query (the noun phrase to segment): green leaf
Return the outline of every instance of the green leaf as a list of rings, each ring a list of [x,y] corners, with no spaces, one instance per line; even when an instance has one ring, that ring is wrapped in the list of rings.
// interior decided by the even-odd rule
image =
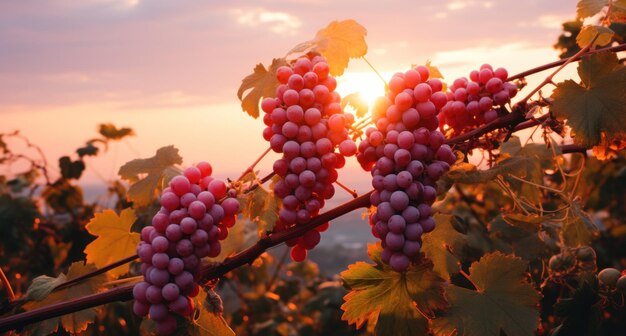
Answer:
[[[467,237],[463,234],[457,231],[452,224],[452,221],[457,219],[453,216],[449,215],[438,214],[434,216],[436,224],[435,229],[431,232],[423,235],[422,250],[428,258],[432,260],[434,265],[434,272],[443,278],[449,280],[451,275],[460,272],[460,261],[453,255],[451,251],[459,250],[462,245],[466,243]]]
[[[608,0],[580,0],[577,5],[577,18],[582,19],[593,16],[598,13],[608,4]]]
[[[610,43],[613,39],[615,32],[609,28],[604,26],[592,25],[587,25],[582,28],[576,39],[576,41],[580,48],[583,48],[590,44],[593,39],[598,36],[590,47],[593,48],[600,46],[604,46]]]
[[[276,70],[280,67],[287,64],[285,58],[274,59],[268,69],[261,63],[257,64],[252,74],[249,75],[244,78],[238,90],[237,95],[241,103],[241,107],[246,113],[254,118],[259,117],[259,102],[264,97],[274,97],[279,83],[276,77]]]
[[[341,101],[341,105],[344,109],[348,106],[352,107],[355,111],[358,118],[363,117],[369,110],[368,104],[359,92],[353,92],[343,97]]]
[[[476,287],[476,291],[452,285],[446,288],[446,294],[451,306],[443,316],[436,318],[433,322],[433,328],[436,335],[450,335],[455,332],[460,335],[473,336],[500,336],[502,331],[509,336],[518,336],[533,335],[539,323],[539,312],[536,308],[541,296],[526,280],[527,263],[519,258],[495,252],[484,256],[479,261],[472,264],[469,278]]]
[[[576,134],[575,140],[588,148],[601,142],[601,133],[605,133],[607,137],[623,135],[626,124],[626,68],[619,63],[616,54],[608,52],[603,52],[583,58],[578,67],[578,72],[582,81],[579,85],[570,79],[558,84],[552,96],[554,100],[551,110],[557,117],[568,120],[568,124]]]
[[[172,168],[173,164],[182,164],[182,157],[178,154],[178,150],[173,146],[167,146],[157,150],[155,156],[145,159],[136,159],[126,163],[120,169],[118,174],[124,179],[133,183],[129,189],[127,195],[133,202],[136,206],[144,206],[150,204],[154,199],[156,191],[160,188],[167,170]],[[140,180],[140,175],[147,175]]]
[[[30,300],[41,301],[51,293],[54,288],[68,280],[64,274],[60,274],[59,276],[55,278],[43,275],[36,277],[28,288],[25,297],[26,300]]]
[[[120,140],[125,137],[135,135],[134,131],[130,128],[123,127],[118,129],[117,127],[110,123],[99,124],[99,133],[107,139],[112,140]]]
[[[25,304],[24,309],[28,311],[47,306],[56,303],[63,302],[88,295],[96,293],[102,290],[102,285],[107,281],[107,277],[104,273],[89,278],[75,285],[58,290],[51,293],[44,299],[40,301],[32,301]],[[73,334],[86,330],[89,324],[93,322],[97,315],[97,308],[89,308],[72,314],[68,314],[45,321],[41,324],[36,324],[28,327],[27,334],[44,334],[56,331],[59,321],[61,321],[63,328],[67,331]],[[95,265],[89,264],[85,265],[83,261],[72,263],[69,268],[66,277],[69,280],[90,272],[96,270]]]
[[[347,270],[340,274],[344,284],[352,290],[344,297],[345,303],[341,306],[344,311],[342,319],[354,324],[359,328],[367,321],[376,320],[376,334],[381,335],[413,335],[426,332],[428,324],[425,314],[429,316],[433,315],[434,310],[446,308],[447,303],[443,295],[444,280],[437,275],[432,269],[433,265],[429,260],[423,258],[416,264],[411,265],[407,272],[399,273],[392,270],[389,266],[385,265],[376,257],[381,249],[380,244],[370,246],[370,252],[378,263],[374,264],[358,262],[349,266]]]

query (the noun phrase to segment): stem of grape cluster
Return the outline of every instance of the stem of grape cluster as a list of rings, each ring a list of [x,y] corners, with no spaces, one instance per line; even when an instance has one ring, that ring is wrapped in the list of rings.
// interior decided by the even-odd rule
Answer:
[[[241,180],[246,175],[254,170],[255,166],[271,151],[271,147],[268,147],[249,167],[245,170],[237,180]]]
[[[353,198],[357,198],[358,197],[358,193],[353,189],[351,189],[339,181],[335,181],[335,185],[336,184],[350,194]]]
[[[386,80],[384,78],[377,70],[365,57],[366,56],[361,56],[361,57],[366,63],[375,73],[381,80],[383,82],[385,86],[385,90],[387,90],[388,86],[388,84]]]

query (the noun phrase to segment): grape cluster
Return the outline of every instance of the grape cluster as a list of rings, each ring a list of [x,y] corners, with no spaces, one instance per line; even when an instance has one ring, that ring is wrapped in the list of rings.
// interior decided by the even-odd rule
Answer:
[[[429,70],[422,65],[402,73],[395,74],[389,82],[389,89],[385,96],[378,99],[373,111],[373,119],[377,128],[370,127],[366,131],[366,138],[359,143],[357,159],[364,169],[372,172],[372,184],[375,190],[371,195],[371,204],[377,208],[370,218],[373,234],[382,241],[383,250],[381,258],[396,271],[403,272],[418,255],[421,247],[421,234],[434,230],[435,222],[431,215],[432,211],[431,206],[436,197],[436,182],[450,167],[457,159],[449,146],[444,144],[445,139],[442,133],[438,131],[438,113],[447,101],[446,94],[442,92],[442,82],[438,79],[429,79]]]
[[[457,135],[495,120],[499,113],[496,107],[506,105],[517,93],[517,85],[505,81],[509,75],[505,68],[498,68],[494,71],[490,64],[483,64],[479,70],[475,70],[470,73],[470,79],[463,77],[456,79],[447,94],[448,101],[441,110],[440,125],[442,131],[449,132],[453,135]]]
[[[601,285],[611,290],[614,289],[621,293],[626,294],[626,271],[621,272],[614,268],[605,268],[598,273],[598,279]]]
[[[276,229],[280,230],[305,223],[312,217],[318,214],[327,199],[331,198],[335,192],[333,184],[337,179],[337,169],[345,165],[345,156],[353,156],[357,151],[356,145],[349,137],[348,129],[354,121],[354,116],[348,113],[344,113],[340,103],[341,98],[335,90],[337,82],[329,73],[329,65],[323,57],[312,52],[296,60],[293,66],[283,66],[277,69],[277,78],[280,83],[276,92],[276,98],[265,98],[261,105],[265,114],[263,119],[266,126],[263,133],[264,138],[269,142],[274,152],[283,154],[282,158],[274,162],[273,171],[282,178],[274,186],[275,195],[282,199],[283,205],[279,213]],[[327,228],[328,223],[306,233],[303,237],[286,243],[292,247],[291,256],[294,261],[301,261],[305,259],[308,250],[316,246],[320,240],[320,233]]]
[[[596,272],[597,268],[595,250],[589,246],[579,246],[579,247],[568,249],[552,256],[549,260],[548,265],[548,269],[551,274],[557,276],[562,276],[582,271],[583,272]]]
[[[133,286],[134,299],[133,312],[139,316],[149,315],[156,323],[160,334],[172,334],[176,328],[175,313],[186,317],[194,311],[193,301],[189,298],[198,295],[199,287],[195,280],[201,265],[201,259],[205,257],[216,257],[221,251],[220,240],[225,239],[228,234],[228,229],[234,225],[239,207],[237,199],[230,196],[225,183],[210,176],[213,170],[209,163],[201,162],[197,166],[186,169],[183,175],[175,176],[163,191],[160,198],[161,208],[152,219],[152,224],[143,228],[141,232],[141,241],[137,248],[137,253],[142,262],[141,270],[145,280]]]

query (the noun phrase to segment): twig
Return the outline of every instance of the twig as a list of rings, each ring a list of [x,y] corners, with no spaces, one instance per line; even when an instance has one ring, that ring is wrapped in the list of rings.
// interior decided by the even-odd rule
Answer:
[[[338,180],[334,182],[336,184],[350,194],[353,198],[357,198],[358,196],[358,192],[357,194],[356,190],[351,189],[339,181]]]
[[[456,184],[455,189],[461,198],[468,206],[470,211],[478,222],[484,227],[487,228],[486,224],[475,210],[472,205],[474,202],[465,194],[460,185]]]
[[[271,147],[268,147],[249,167],[245,170],[237,180],[241,180],[245,175],[253,171],[254,167],[271,151]]]
[[[506,81],[511,81],[529,76],[552,68],[557,67],[562,65],[568,61],[568,59],[563,59],[543,65],[514,75],[508,78]],[[616,46],[598,49],[591,51],[586,52],[572,59],[576,61],[583,57],[594,54],[606,51],[617,52],[626,50],[626,43],[623,43]]]
[[[248,187],[249,188],[244,191],[244,194],[246,194],[254,190],[271,179],[275,174],[275,172],[271,172],[260,180],[258,183],[255,183]]]
[[[552,83],[554,76],[562,70],[566,66],[580,57],[586,53],[596,40],[600,34],[596,34],[596,35],[587,45],[574,55],[568,58],[554,71],[542,81],[542,82],[523,98],[519,102],[524,102],[528,101],[531,97],[547,84]]]
[[[266,287],[266,291],[271,291],[272,288],[284,264],[286,259],[289,254],[290,250],[289,248],[286,248],[281,257],[274,271],[270,280],[267,284]]]
[[[7,290],[8,296],[10,301],[14,301],[15,299],[15,294],[9,281],[1,267],[0,268],[0,279],[6,288]]]

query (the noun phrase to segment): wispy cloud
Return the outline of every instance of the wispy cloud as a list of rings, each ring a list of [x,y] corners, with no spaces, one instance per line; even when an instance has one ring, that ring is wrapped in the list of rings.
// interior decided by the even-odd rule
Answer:
[[[297,17],[288,13],[276,11],[271,11],[261,8],[244,9],[240,8],[231,9],[231,14],[235,17],[236,21],[241,25],[253,28],[261,27],[268,29],[274,33],[278,34],[295,35],[298,33],[298,29],[302,26],[301,20]]]

